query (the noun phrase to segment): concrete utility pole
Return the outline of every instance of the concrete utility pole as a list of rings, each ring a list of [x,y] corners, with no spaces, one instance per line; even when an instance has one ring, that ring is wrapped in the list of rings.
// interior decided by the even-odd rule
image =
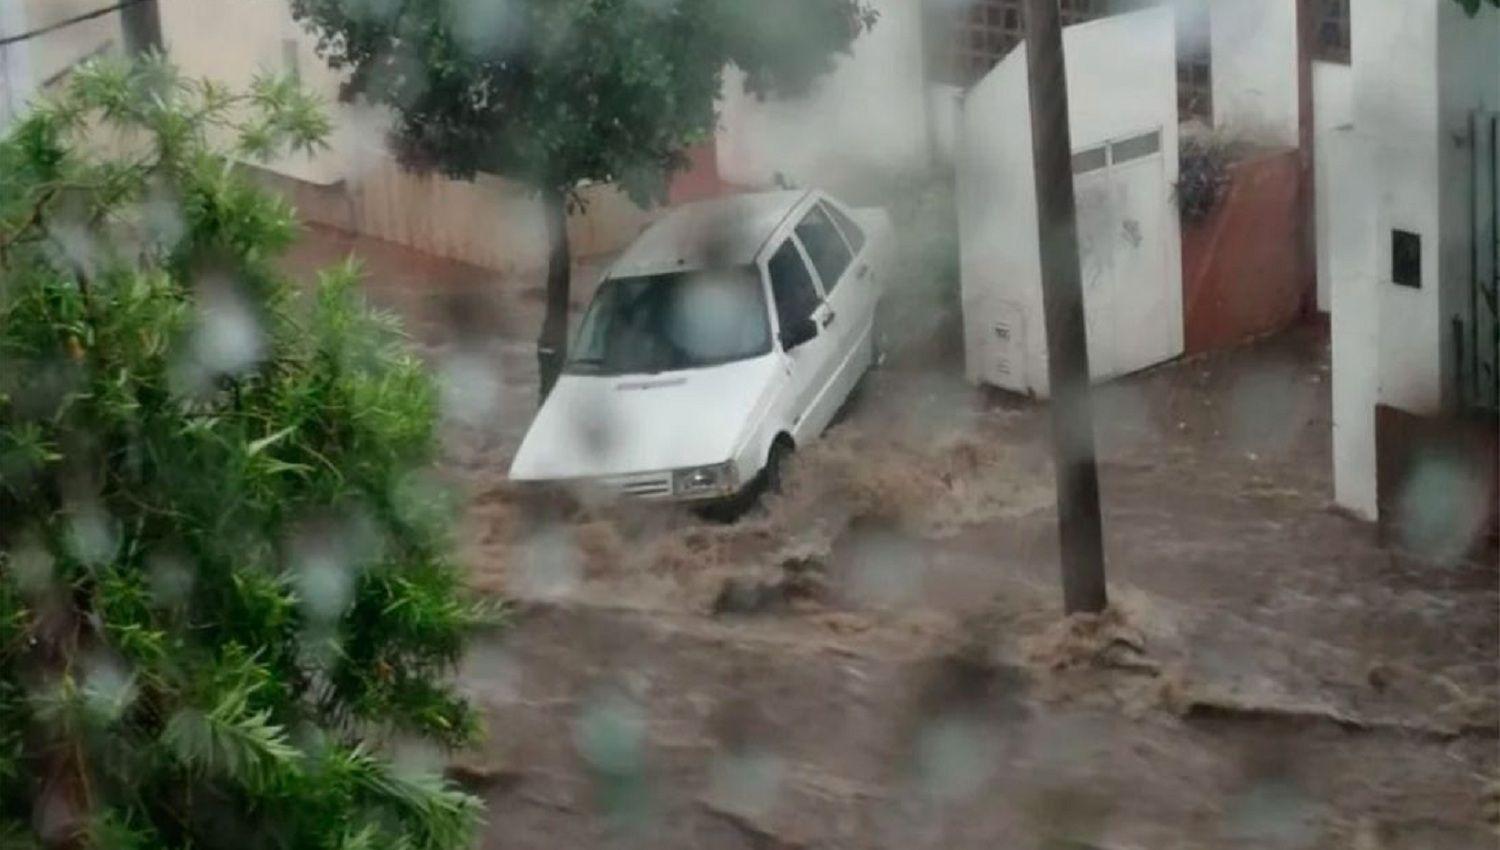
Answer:
[[[123,5],[120,10],[121,22],[125,48],[129,55],[134,56],[150,51],[161,51],[163,47],[162,33],[158,0],[134,0]]]
[[[1077,230],[1068,103],[1058,0],[1025,0],[1025,24],[1044,308],[1051,394],[1053,443],[1065,612],[1101,613],[1107,604],[1098,477],[1090,394],[1091,387]]]

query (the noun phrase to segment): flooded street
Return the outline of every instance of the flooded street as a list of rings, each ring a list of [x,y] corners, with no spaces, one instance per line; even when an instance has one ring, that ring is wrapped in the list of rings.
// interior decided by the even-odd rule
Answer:
[[[1500,850],[1500,0],[0,0],[0,850]]]
[[[1492,565],[1437,566],[1378,547],[1373,528],[1331,510],[1327,344],[1324,331],[1307,326],[1224,354],[1182,361],[1102,387],[1096,397],[1112,612],[1102,621],[1062,621],[1045,406],[968,387],[939,344],[904,345],[861,389],[825,439],[796,453],[784,493],[732,526],[667,509],[531,496],[505,481],[505,470],[534,405],[530,293],[457,266],[406,268],[403,257],[359,246],[371,265],[370,294],[432,332],[461,315],[458,342],[428,348],[440,371],[477,353],[498,358],[504,378],[476,420],[451,424],[451,471],[468,495],[464,544],[475,587],[515,600],[513,627],[472,651],[463,680],[489,716],[489,741],[464,764],[491,809],[486,847],[1256,847],[1493,847],[1496,766],[1498,602]],[[430,281],[426,291],[401,282],[419,275]]]

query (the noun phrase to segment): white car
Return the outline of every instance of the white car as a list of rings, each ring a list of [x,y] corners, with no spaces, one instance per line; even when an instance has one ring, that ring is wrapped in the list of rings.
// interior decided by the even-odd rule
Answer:
[[[564,372],[534,419],[510,469],[512,480],[589,484],[628,498],[746,504],[764,487],[779,487],[781,462],[795,448],[819,436],[879,354],[874,325],[883,269],[892,261],[890,217],[881,209],[851,209],[818,191],[783,191],[735,196],[681,206],[655,223],[611,266],[584,317]]]

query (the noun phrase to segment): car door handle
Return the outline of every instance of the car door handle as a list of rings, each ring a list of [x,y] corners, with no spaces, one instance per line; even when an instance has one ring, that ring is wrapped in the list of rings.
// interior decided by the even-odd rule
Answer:
[[[831,310],[826,313],[821,322],[823,328],[827,328],[833,324],[838,314]]]

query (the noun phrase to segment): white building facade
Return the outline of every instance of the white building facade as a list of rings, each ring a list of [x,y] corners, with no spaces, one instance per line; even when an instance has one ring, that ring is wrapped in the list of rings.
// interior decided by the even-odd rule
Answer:
[[[962,105],[968,94],[1025,36],[1021,0],[871,0],[881,17],[873,30],[856,41],[851,57],[841,58],[834,73],[817,84],[809,96],[789,101],[762,100],[744,92],[739,75],[730,73],[722,97],[722,124],[718,139],[718,170],[728,182],[754,186],[768,185],[778,179],[858,194],[872,175],[904,174],[953,166]],[[1075,24],[1155,6],[1170,8],[1181,25],[1173,53],[1186,71],[1201,57],[1205,122],[1228,137],[1266,147],[1291,147],[1299,143],[1297,0],[1060,0],[1064,24]]]
[[[880,17],[875,27],[854,41],[851,55],[838,57],[835,72],[815,82],[808,96],[788,99],[760,98],[744,90],[743,73],[730,67],[721,95],[721,124],[717,140],[718,173],[729,183],[748,186],[768,186],[780,180],[799,185],[812,185],[848,194],[873,174],[903,174],[926,169],[934,153],[933,122],[951,129],[956,109],[934,116],[931,109],[953,104],[953,97],[934,96],[930,108],[924,50],[923,3],[918,0],[873,0]]]
[[[0,0],[0,58],[0,127],[4,127],[26,109],[28,103],[62,82],[71,68],[92,57],[121,52],[123,48],[123,37],[119,12],[108,10],[110,4],[89,0]],[[92,14],[103,9],[105,14]]]
[[[265,165],[274,186],[288,194],[305,220],[400,244],[428,253],[504,272],[534,271],[546,265],[547,243],[541,208],[526,187],[486,174],[467,182],[408,173],[398,165],[385,144],[392,119],[383,109],[338,101],[343,75],[330,69],[315,52],[315,40],[292,17],[287,3],[276,0],[159,0],[164,43],[169,56],[188,74],[244,88],[259,73],[296,73],[305,87],[322,98],[334,123],[328,149],[315,156],[293,155]],[[575,256],[583,257],[618,250],[636,236],[652,217],[611,185],[585,186],[586,212],[570,215],[569,230]]]
[[[1066,27],[1064,37],[1080,252],[1091,369],[1095,380],[1133,372],[1178,356],[1183,350],[1181,238],[1173,188],[1178,178],[1178,130],[1174,26],[1170,9],[1157,8]],[[958,194],[967,373],[971,380],[1022,393],[1046,396],[1049,390],[1026,56],[1024,43],[971,91],[967,99],[959,153]]]
[[[1495,290],[1495,112],[1500,109],[1500,16],[1489,7],[1470,19],[1453,0],[1352,0],[1352,60],[1346,81],[1325,72],[1321,86],[1319,178],[1327,219],[1319,242],[1320,268],[1326,269],[1331,303],[1335,482],[1337,503],[1359,515],[1374,520],[1378,514],[1376,407],[1384,406],[1427,418],[1495,405],[1495,317],[1486,300]]]

